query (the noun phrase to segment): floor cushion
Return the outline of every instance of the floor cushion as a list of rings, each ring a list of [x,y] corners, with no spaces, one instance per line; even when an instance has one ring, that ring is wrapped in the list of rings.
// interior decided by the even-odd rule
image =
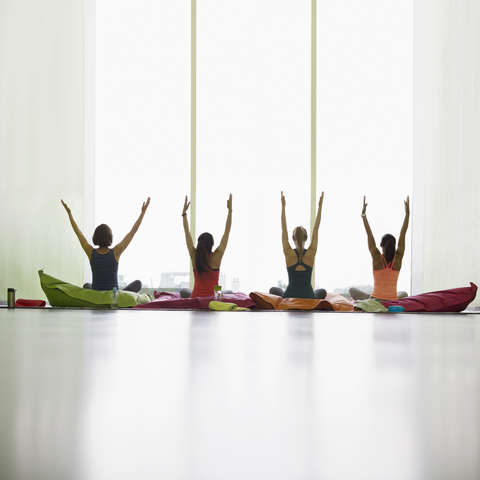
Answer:
[[[56,307],[79,307],[102,308],[110,308],[111,302],[111,291],[98,291],[90,289],[86,289],[68,283],[46,274],[40,269],[39,274],[41,286],[46,295],[51,306]],[[118,293],[118,304],[119,308],[132,307],[141,303],[149,302],[152,298],[147,294],[142,294],[120,290]]]
[[[466,309],[469,304],[475,299],[478,287],[473,283],[470,282],[470,287],[464,287],[425,293],[408,297],[393,301],[381,301],[386,308],[393,305],[399,305],[404,307],[406,312],[460,312]]]
[[[45,307],[47,303],[43,300],[25,299],[17,299],[15,303],[15,307],[27,307],[25,308],[32,307]]]
[[[255,303],[258,309],[267,310],[316,310],[339,311],[354,311],[352,302],[340,295],[332,293],[327,293],[326,299],[315,299],[283,298],[277,295],[269,294],[261,292],[251,292],[250,297]]]
[[[210,302],[215,300],[214,296],[207,297],[187,298],[181,298],[180,294],[176,292],[154,292],[155,299],[147,303],[135,307],[135,308],[148,309],[157,309],[202,310],[209,310],[209,306]],[[256,307],[255,303],[244,293],[239,292],[237,293],[223,295],[223,302],[232,303],[240,307],[249,308]]]

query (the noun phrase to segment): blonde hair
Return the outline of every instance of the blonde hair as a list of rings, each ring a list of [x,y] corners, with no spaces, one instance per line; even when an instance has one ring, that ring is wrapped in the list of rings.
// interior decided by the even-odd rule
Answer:
[[[308,238],[308,234],[305,228],[301,226],[297,226],[293,231],[293,233],[292,237],[298,252],[299,261],[301,262],[303,258],[305,246],[305,243]]]

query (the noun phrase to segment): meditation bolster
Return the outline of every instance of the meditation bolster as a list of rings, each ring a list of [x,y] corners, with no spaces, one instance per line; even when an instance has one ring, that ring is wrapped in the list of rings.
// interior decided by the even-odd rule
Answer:
[[[210,302],[214,300],[214,296],[208,297],[186,298],[182,298],[178,292],[154,292],[155,300],[150,301],[150,302],[134,307],[140,309],[165,309],[196,310],[209,309]],[[255,303],[247,296],[244,293],[238,292],[236,293],[223,295],[223,302],[232,303],[241,308],[255,308]]]
[[[474,283],[470,282],[470,286],[425,293],[412,296],[393,301],[382,301],[382,304],[387,308],[391,306],[403,306],[406,312],[433,312],[437,313],[448,312],[460,312],[466,309],[471,302],[475,299],[477,291],[477,287]]]
[[[284,298],[277,295],[260,292],[250,292],[250,298],[256,303],[258,310],[317,310],[338,311],[342,311],[346,312],[350,311],[354,311],[352,302],[337,294],[331,293],[327,293],[325,299],[312,299]]]
[[[51,306],[56,307],[79,307],[102,308],[109,308],[111,304],[111,291],[98,291],[90,289],[85,289],[68,283],[50,276],[39,270],[39,274],[41,286],[46,295]],[[118,304],[119,308],[133,307],[139,304],[150,302],[151,298],[148,294],[142,294],[120,290],[118,293]]]

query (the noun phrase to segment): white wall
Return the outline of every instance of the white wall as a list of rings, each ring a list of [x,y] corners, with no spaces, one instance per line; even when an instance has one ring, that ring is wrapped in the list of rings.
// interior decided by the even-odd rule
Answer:
[[[1,0],[0,5],[0,282],[0,300],[6,300],[6,289],[11,286],[17,289],[17,298],[45,298],[39,284],[37,271],[43,267],[46,273],[73,283],[83,283],[83,255],[60,202],[61,197],[69,203],[81,228],[84,214],[84,67],[84,27],[83,0]]]
[[[415,177],[414,196],[422,200],[416,206],[424,205],[421,211],[414,212],[414,240],[417,253],[413,260],[414,277],[420,278],[424,291],[430,291],[465,286],[472,282],[480,286],[480,196],[479,192],[480,164],[480,4],[477,0],[422,0],[417,2],[417,21],[415,47],[417,54],[415,77],[417,97],[415,103],[416,134],[415,147]],[[480,305],[480,298],[473,304]]]

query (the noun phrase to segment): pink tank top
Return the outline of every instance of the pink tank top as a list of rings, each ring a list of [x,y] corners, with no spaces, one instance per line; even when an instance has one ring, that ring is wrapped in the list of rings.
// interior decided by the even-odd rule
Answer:
[[[400,272],[393,269],[393,265],[395,260],[395,256],[391,263],[387,265],[383,254],[382,257],[383,270],[373,270],[374,286],[372,297],[383,300],[398,300],[397,291],[397,284],[399,273]]]
[[[220,270],[213,270],[209,268],[209,270],[201,275],[195,270],[193,271],[195,280],[194,284],[194,288],[190,298],[203,297],[207,297],[214,296],[214,286],[218,285],[219,277]]]

